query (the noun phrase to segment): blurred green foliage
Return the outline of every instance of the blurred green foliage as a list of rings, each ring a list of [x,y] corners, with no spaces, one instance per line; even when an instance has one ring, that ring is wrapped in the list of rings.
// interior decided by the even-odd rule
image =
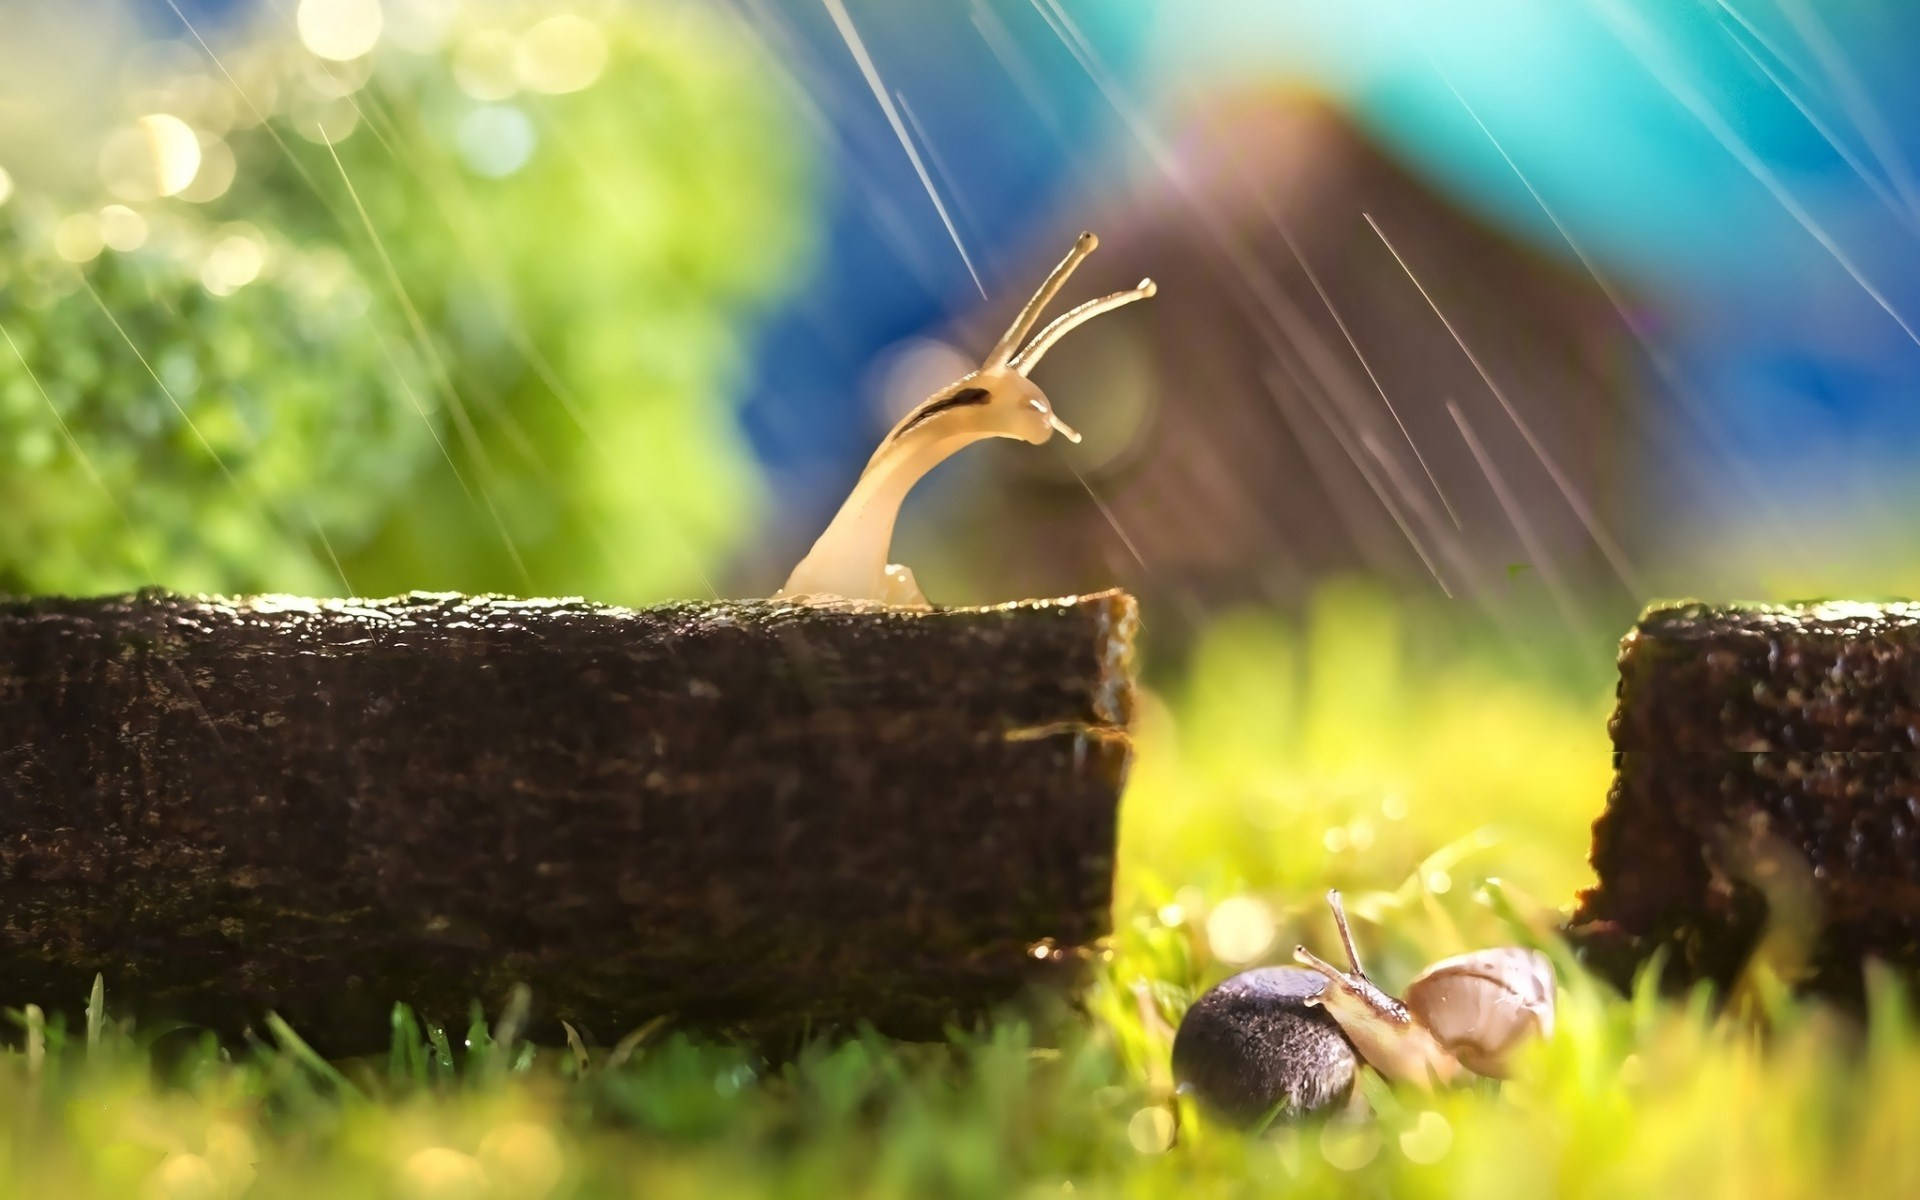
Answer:
[[[390,380],[416,366],[392,364],[366,332],[371,293],[339,251],[278,246],[272,273],[234,298],[216,298],[201,285],[198,263],[215,233],[191,223],[175,231],[179,246],[100,258],[85,274],[26,244],[17,227],[0,222],[0,257],[16,265],[0,330],[0,453],[10,460],[0,480],[0,590],[93,591],[162,581],[199,589],[250,587],[329,591],[340,587],[320,541],[321,530],[347,547],[369,536],[433,447],[432,434],[419,415],[392,401]]]
[[[1194,1195],[1463,1197],[1908,1195],[1920,1187],[1920,1143],[1911,1138],[1911,1097],[1920,1085],[1920,1032],[1901,990],[1876,974],[1865,1030],[1756,976],[1728,1008],[1641,991],[1623,997],[1581,971],[1552,929],[1586,874],[1585,827],[1604,801],[1606,682],[1465,638],[1359,584],[1332,588],[1301,624],[1250,613],[1218,628],[1142,720],[1138,770],[1125,802],[1115,939],[1076,1012],[1033,1007],[928,1046],[864,1037],[812,1044],[787,1063],[649,1028],[615,1047],[535,1049],[518,1040],[514,1007],[465,1031],[424,1030],[400,1013],[389,1055],[329,1065],[271,1024],[250,1052],[228,1054],[186,1030],[154,1040],[106,1019],[97,1043],[14,1009],[16,1049],[0,1059],[0,1170],[21,1194],[80,1196],[1185,1196]],[[1522,942],[1546,947],[1561,971],[1558,1036],[1534,1049],[1515,1078],[1430,1094],[1366,1082],[1371,1115],[1323,1118],[1253,1136],[1212,1126],[1170,1093],[1170,1032],[1193,995],[1244,965],[1282,960],[1292,943],[1333,944],[1322,893],[1343,886],[1373,976],[1394,988],[1429,961],[1467,947]]]
[[[353,64],[308,55],[282,26],[221,50],[219,66],[190,56],[128,98],[129,117],[162,102],[201,134],[203,179],[230,153],[236,170],[223,194],[128,201],[147,233],[136,247],[89,252],[73,228],[116,196],[41,192],[16,164],[16,193],[0,212],[0,437],[0,506],[21,518],[0,523],[0,589],[89,592],[157,582],[182,589],[387,592],[412,588],[587,594],[625,602],[696,593],[749,526],[761,498],[730,412],[754,312],[786,283],[803,254],[809,211],[806,142],[753,50],[701,10],[680,4],[611,6],[559,63],[579,77],[555,81],[528,52],[552,7],[523,3],[461,6],[434,49],[387,45]]]

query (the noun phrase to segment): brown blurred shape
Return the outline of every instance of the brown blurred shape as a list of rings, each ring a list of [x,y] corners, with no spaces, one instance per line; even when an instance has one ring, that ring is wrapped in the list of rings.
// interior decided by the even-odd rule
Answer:
[[[1154,276],[1161,296],[1104,319],[1098,332],[1065,341],[1035,376],[1059,412],[1088,435],[1084,447],[969,455],[966,502],[913,506],[896,555],[913,560],[912,546],[938,545],[995,595],[932,594],[947,602],[1124,586],[1142,596],[1157,639],[1222,608],[1248,602],[1293,602],[1325,575],[1362,570],[1438,596],[1436,574],[1455,597],[1495,617],[1536,604],[1602,638],[1630,613],[1631,596],[1548,470],[1363,214],[1370,214],[1495,381],[1605,536],[1621,538],[1621,427],[1639,378],[1629,333],[1593,279],[1504,235],[1400,166],[1341,113],[1317,100],[1267,93],[1210,110],[1176,144],[1185,182],[1176,186],[1164,173],[1100,206],[1079,206],[1032,251],[1036,277],[1083,225],[1100,233],[1103,246],[1072,283],[1067,303]],[[990,344],[1025,280],[954,339],[967,347]],[[1499,480],[1491,481],[1447,405],[1451,400]],[[1368,376],[1369,366],[1398,412],[1405,435]]]

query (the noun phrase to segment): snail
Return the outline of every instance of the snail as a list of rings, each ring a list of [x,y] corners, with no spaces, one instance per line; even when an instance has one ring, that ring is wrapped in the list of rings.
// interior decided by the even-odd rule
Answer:
[[[1297,945],[1294,959],[1325,977],[1327,987],[1310,1002],[1324,1008],[1338,1023],[1367,1063],[1389,1079],[1430,1086],[1432,1081],[1452,1082],[1463,1069],[1482,1075],[1504,1078],[1512,1054],[1534,1037],[1551,1037],[1554,1019],[1555,981],[1550,961],[1539,950],[1504,946],[1451,957],[1430,965],[1408,985],[1404,999],[1395,999],[1371,982],[1361,967],[1338,891],[1327,895],[1352,970],[1344,972]]]
[[[1022,347],[1024,340],[1075,269],[1099,244],[1094,234],[1083,231],[978,368],[931,395],[899,421],[880,443],[841,508],[775,596],[864,600],[921,608],[928,605],[908,568],[888,562],[891,538],[903,497],[924,474],[964,446],[983,438],[1006,437],[1041,444],[1057,432],[1076,444],[1081,436],[1055,414],[1045,395],[1027,376],[1061,337],[1093,317],[1155,294],[1154,281],[1144,278],[1136,287],[1083,303],[1055,319]]]
[[[1270,1115],[1295,1116],[1348,1101],[1361,1061],[1389,1079],[1425,1085],[1456,1080],[1463,1072],[1504,1077],[1512,1054],[1535,1036],[1552,1036],[1555,984],[1551,963],[1537,950],[1505,946],[1446,958],[1422,971],[1398,1000],[1373,984],[1361,968],[1338,891],[1327,894],[1352,971],[1343,972],[1299,946],[1294,955],[1305,967],[1259,967],[1232,976],[1204,994],[1185,1014],[1173,1042],[1172,1065],[1176,1087],[1214,1114],[1239,1124],[1253,1124]]]

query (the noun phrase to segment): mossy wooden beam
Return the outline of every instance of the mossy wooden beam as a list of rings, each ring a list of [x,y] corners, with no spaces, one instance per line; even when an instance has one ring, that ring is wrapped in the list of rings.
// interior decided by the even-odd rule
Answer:
[[[138,1010],[236,1034],[273,1009],[325,1050],[344,1053],[384,1044],[389,1006],[407,1000],[438,1021],[463,1023],[471,1000],[497,1005],[516,982],[532,987],[538,1017],[569,1020],[605,1041],[658,1014],[691,1026],[766,1036],[863,1021],[900,1035],[931,1035],[1036,983],[1061,979],[1108,930],[1117,802],[1128,764],[1135,604],[1121,592],[976,609],[909,611],[757,601],[684,604],[635,611],[586,603],[417,594],[388,600],[214,599],[150,592],[128,597],[0,601],[0,1003],[78,1006],[95,971]]]
[[[1594,826],[1592,860],[1599,883],[1583,895],[1571,929],[1595,965],[1623,982],[1657,951],[1665,953],[1668,982],[1733,982],[1765,935],[1773,966],[1794,981],[1847,998],[1861,995],[1863,961],[1873,957],[1910,973],[1920,972],[1920,605],[1826,604],[1791,607],[1721,607],[1693,604],[1651,608],[1622,643],[1618,706],[1611,726],[1618,772],[1605,811]]]

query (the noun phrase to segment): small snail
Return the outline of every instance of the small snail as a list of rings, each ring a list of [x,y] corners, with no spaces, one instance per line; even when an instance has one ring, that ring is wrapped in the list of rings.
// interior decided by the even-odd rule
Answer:
[[[1315,1001],[1329,984],[1318,972],[1294,967],[1278,966],[1252,969],[1230,977],[1197,999],[1182,1019],[1172,1046],[1172,1069],[1177,1090],[1193,1096],[1210,1114],[1238,1125],[1254,1125],[1270,1116],[1293,1117],[1343,1102],[1349,1097],[1358,1067],[1356,1052],[1336,1020]]]
[[[1155,283],[1145,278],[1134,288],[1083,303],[1055,319],[1022,348],[1021,344],[1072,272],[1099,244],[1094,234],[1083,232],[985,359],[983,365],[930,396],[895,425],[880,444],[837,514],[794,570],[777,596],[808,596],[877,601],[895,605],[927,606],[910,570],[887,561],[894,526],[904,496],[923,475],[965,445],[989,437],[1017,438],[1035,444],[1046,442],[1055,431],[1077,443],[1080,436],[1054,413],[1044,393],[1027,376],[1061,337],[1093,317],[1155,294]]]
[[[1389,1079],[1429,1086],[1432,1081],[1451,1082],[1463,1068],[1482,1075],[1504,1077],[1510,1056],[1533,1036],[1552,1036],[1556,984],[1550,962],[1537,950],[1506,946],[1454,956],[1429,966],[1408,986],[1404,1000],[1393,998],[1371,982],[1360,965],[1338,891],[1327,895],[1352,970],[1345,973],[1298,945],[1295,959],[1325,977],[1326,987],[1310,1002],[1324,1008],[1339,1024],[1366,1062]]]
[[[1254,1124],[1269,1115],[1296,1116],[1347,1100],[1361,1060],[1389,1079],[1426,1085],[1456,1079],[1462,1070],[1502,1077],[1511,1054],[1531,1037],[1552,1035],[1555,985],[1551,964],[1540,952],[1511,946],[1453,956],[1430,966],[1410,984],[1402,1001],[1375,986],[1362,971],[1337,890],[1327,894],[1352,970],[1345,973],[1299,946],[1294,955],[1305,967],[1261,967],[1232,976],[1203,995],[1184,1015],[1173,1044],[1172,1065],[1176,1086],[1214,1114],[1239,1124]]]

